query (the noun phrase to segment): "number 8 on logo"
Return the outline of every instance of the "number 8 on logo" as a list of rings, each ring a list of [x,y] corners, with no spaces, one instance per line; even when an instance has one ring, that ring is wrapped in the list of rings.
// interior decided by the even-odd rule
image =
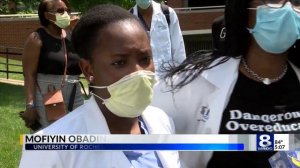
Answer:
[[[270,135],[260,135],[259,139],[260,141],[259,142],[259,146],[262,147],[267,147],[271,145],[273,143],[269,140],[271,139]]]

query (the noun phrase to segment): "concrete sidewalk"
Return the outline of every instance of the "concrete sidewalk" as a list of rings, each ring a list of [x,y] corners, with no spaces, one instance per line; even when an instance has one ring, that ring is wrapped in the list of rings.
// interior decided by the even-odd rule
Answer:
[[[10,79],[0,78],[0,83],[4,83],[18,85],[24,86],[24,81],[22,80],[18,80]]]
[[[24,86],[24,82],[25,81],[12,79],[0,78],[0,83],[3,83],[17,85]],[[83,88],[81,88],[81,93],[84,94]],[[88,91],[88,88],[85,88],[86,91]]]

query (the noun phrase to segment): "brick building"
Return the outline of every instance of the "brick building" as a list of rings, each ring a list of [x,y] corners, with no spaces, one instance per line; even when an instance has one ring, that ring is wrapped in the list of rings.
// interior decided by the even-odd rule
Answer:
[[[191,1],[187,0],[168,0],[167,4],[175,9],[178,15],[179,20],[181,28],[183,32],[185,42],[187,51],[188,54],[196,50],[201,49],[207,49],[211,48],[211,39],[210,30],[212,22],[215,18],[223,14],[223,7],[200,7],[196,8],[192,7],[189,7],[189,4],[193,4],[196,0]],[[0,16],[0,50],[4,47],[15,47],[22,48],[25,40],[29,33],[35,30],[39,26],[39,22],[37,17],[24,18],[18,17],[19,18],[5,16],[7,17]]]

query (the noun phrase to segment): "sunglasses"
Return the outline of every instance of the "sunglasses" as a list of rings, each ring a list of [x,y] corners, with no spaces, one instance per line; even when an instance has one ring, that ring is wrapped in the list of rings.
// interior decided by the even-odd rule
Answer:
[[[281,8],[288,2],[290,2],[292,6],[292,7],[296,12],[300,13],[300,0],[262,0],[263,3],[267,6],[271,8]]]
[[[66,8],[59,8],[55,11],[48,11],[51,13],[55,13],[64,14],[65,12],[70,13],[70,10]]]

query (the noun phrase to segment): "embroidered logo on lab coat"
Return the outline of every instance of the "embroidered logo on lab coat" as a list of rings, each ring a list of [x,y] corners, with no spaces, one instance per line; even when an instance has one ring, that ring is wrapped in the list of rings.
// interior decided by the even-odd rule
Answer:
[[[202,106],[199,113],[201,115],[196,119],[199,121],[201,121],[206,122],[209,118],[210,109],[206,106]]]
[[[162,21],[158,22],[157,22],[155,26],[157,29],[157,31],[161,31],[169,29],[168,28],[168,24],[164,24],[164,22]]]
[[[166,30],[168,27],[168,25],[165,25],[161,23],[157,25],[158,30]]]

